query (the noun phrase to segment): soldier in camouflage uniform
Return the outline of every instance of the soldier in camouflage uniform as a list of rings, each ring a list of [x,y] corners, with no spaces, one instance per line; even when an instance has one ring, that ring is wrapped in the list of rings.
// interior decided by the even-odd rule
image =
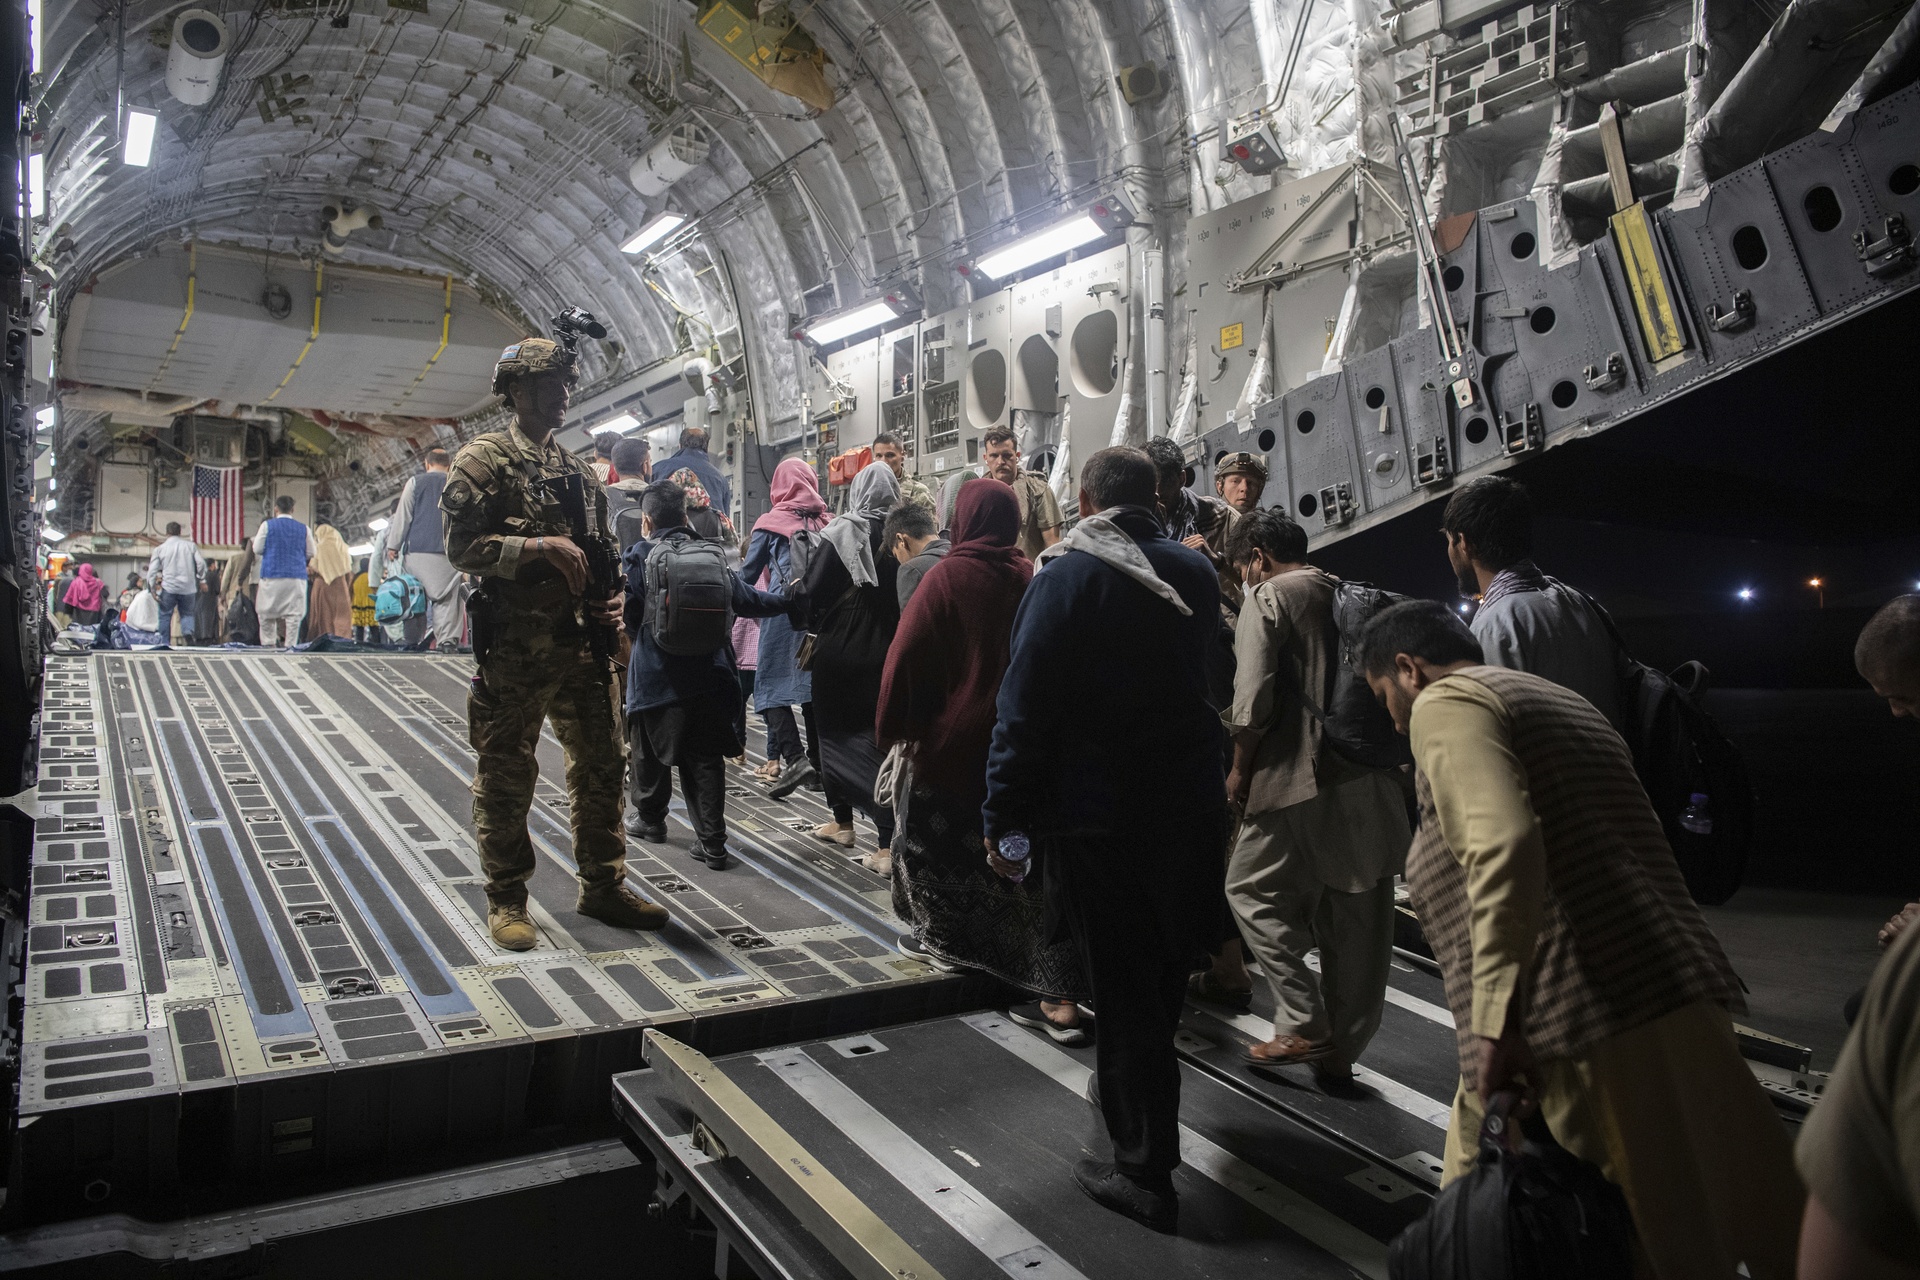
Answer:
[[[589,624],[618,622],[621,599],[587,600],[587,557],[572,538],[556,489],[571,474],[583,475],[588,513],[602,534],[610,538],[605,491],[588,464],[554,442],[575,374],[572,353],[547,339],[530,338],[505,349],[495,371],[494,392],[507,395],[518,421],[467,443],[455,457],[441,500],[448,556],[455,568],[479,578],[486,615],[476,615],[476,638],[487,641],[469,697],[469,738],[479,758],[473,786],[475,835],[487,880],[489,930],[498,945],[515,951],[533,948],[538,936],[526,909],[526,884],[537,864],[526,822],[538,774],[536,751],[543,724],[549,717],[565,752],[572,837],[580,884],[578,912],[617,926],[649,930],[666,924],[668,913],[627,887],[621,819],[625,755],[613,675],[590,651]]]

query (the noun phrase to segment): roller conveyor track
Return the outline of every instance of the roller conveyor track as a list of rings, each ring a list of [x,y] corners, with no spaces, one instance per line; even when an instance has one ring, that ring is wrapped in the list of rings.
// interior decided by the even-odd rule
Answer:
[[[690,832],[675,822],[665,846],[629,845],[629,878],[674,915],[659,933],[621,931],[578,914],[558,744],[544,742],[531,828],[539,865],[529,890],[541,944],[520,955],[493,946],[469,823],[473,755],[466,742],[464,695],[470,660],[422,656],[304,656],[184,651],[54,658],[43,717],[20,1106],[29,1216],[115,1208],[159,1210],[186,1187],[273,1185],[374,1160],[419,1159],[569,1123],[605,1123],[607,1076],[638,1061],[638,1030],[656,1024],[717,1050],[909,1019],[988,1002],[985,984],[937,972],[898,953],[883,881],[790,830],[797,810],[754,793],[730,801],[738,862],[716,871],[692,858]]]

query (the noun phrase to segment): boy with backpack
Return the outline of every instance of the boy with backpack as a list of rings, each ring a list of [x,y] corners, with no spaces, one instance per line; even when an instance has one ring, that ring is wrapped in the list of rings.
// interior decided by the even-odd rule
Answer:
[[[1226,892],[1246,947],[1272,988],[1276,1008],[1272,1039],[1247,1050],[1251,1065],[1310,1064],[1321,1085],[1343,1085],[1381,1022],[1392,947],[1395,876],[1402,870],[1410,838],[1402,790],[1390,768],[1403,750],[1370,694],[1365,709],[1380,724],[1355,723],[1346,694],[1355,684],[1343,660],[1343,616],[1385,602],[1385,593],[1343,582],[1306,563],[1307,535],[1277,508],[1249,512],[1236,525],[1226,551],[1248,590],[1235,628],[1235,696],[1226,718],[1234,744],[1226,791],[1241,820],[1228,863]],[[1250,984],[1231,944],[1212,970],[1194,977],[1194,995],[1244,1009]],[[1319,948],[1321,974],[1308,968],[1307,952]],[[1394,755],[1379,755],[1377,739],[1385,737]]]
[[[687,522],[685,491],[668,481],[649,486],[640,499],[641,536],[622,556],[627,578],[625,624],[632,641],[626,704],[632,764],[630,794],[636,812],[625,823],[626,833],[650,844],[664,843],[673,769],[678,768],[687,811],[696,836],[695,856],[714,869],[726,866],[723,760],[743,752],[744,725],[731,632],[735,616],[770,617],[788,612],[786,599],[748,586],[727,568],[723,546],[697,537]]]

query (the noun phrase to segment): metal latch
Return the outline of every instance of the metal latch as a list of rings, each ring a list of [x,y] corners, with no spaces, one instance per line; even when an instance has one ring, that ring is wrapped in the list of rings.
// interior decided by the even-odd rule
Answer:
[[[1501,419],[1498,424],[1503,449],[1506,455],[1516,455],[1541,446],[1545,442],[1540,407],[1535,403],[1530,402],[1525,405],[1523,417],[1519,420]]]
[[[1414,487],[1427,487],[1446,482],[1452,475],[1447,437],[1443,434],[1432,437],[1427,443],[1427,447],[1416,449],[1413,482]]]
[[[1870,276],[1879,278],[1899,273],[1912,266],[1915,260],[1912,233],[1903,214],[1896,213],[1885,216],[1883,226],[1883,237],[1870,242],[1865,228],[1855,232],[1852,238],[1858,256]]]
[[[1735,290],[1732,296],[1730,309],[1723,313],[1716,304],[1709,304],[1706,309],[1709,326],[1715,332],[1728,332],[1746,328],[1754,322],[1755,310],[1751,292],[1747,290]]]
[[[356,976],[349,975],[335,979],[326,986],[328,998],[335,999],[349,998],[362,995],[378,994],[380,990],[377,984]]]
[[[70,949],[90,948],[111,945],[115,940],[115,932],[109,931],[94,931],[67,935],[65,939],[65,948]]]
[[[1626,382],[1626,365],[1621,352],[1611,352],[1600,365],[1584,365],[1583,376],[1589,390],[1602,391],[1613,390]]]
[[[315,908],[302,911],[293,916],[293,923],[298,926],[307,927],[331,924],[336,923],[336,917],[333,912],[323,909]]]
[[[109,872],[103,867],[84,867],[67,870],[62,882],[68,884],[106,882],[109,878]]]
[[[1336,485],[1322,488],[1319,493],[1323,522],[1328,528],[1348,523],[1356,513],[1349,484],[1341,483]]]

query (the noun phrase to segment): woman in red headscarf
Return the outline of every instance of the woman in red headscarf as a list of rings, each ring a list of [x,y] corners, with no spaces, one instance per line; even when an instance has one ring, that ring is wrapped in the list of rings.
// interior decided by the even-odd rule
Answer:
[[[1069,942],[1049,943],[1038,869],[1022,884],[994,875],[983,855],[981,806],[1000,684],[1008,665],[1013,621],[1034,569],[1016,545],[1021,519],[1015,491],[997,480],[977,479],[961,485],[954,510],[951,552],[927,573],[905,609],[887,657],[876,720],[879,744],[910,743],[910,782],[899,794],[900,828],[895,838],[892,889],[895,912],[910,925],[919,950],[945,962],[982,970],[1050,1000],[1021,1010],[1063,1044],[1085,1039],[1073,999],[1088,988]]]
[[[813,723],[811,676],[795,662],[802,634],[786,617],[775,617],[761,622],[753,706],[767,724],[768,759],[760,774],[762,782],[792,783],[790,790],[814,780],[818,765],[817,730]],[[770,483],[771,509],[756,521],[740,573],[741,580],[777,594],[785,591],[793,573],[790,541],[800,530],[820,530],[827,520],[816,471],[796,457],[778,463]],[[798,705],[807,715],[807,741],[804,745],[792,709]]]

